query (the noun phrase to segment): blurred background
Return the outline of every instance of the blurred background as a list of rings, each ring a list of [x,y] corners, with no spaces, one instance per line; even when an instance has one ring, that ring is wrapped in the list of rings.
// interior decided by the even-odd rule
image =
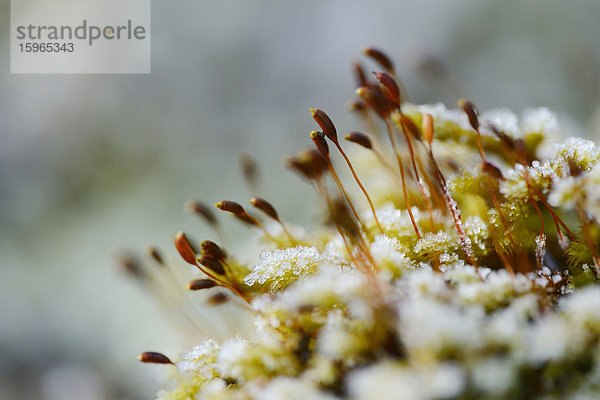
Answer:
[[[200,340],[200,335],[192,338],[166,316],[154,294],[119,270],[116,257],[123,248],[141,252],[148,243],[160,246],[174,269],[189,272],[172,248],[172,234],[182,228],[200,239],[215,238],[201,221],[184,213],[183,203],[190,198],[211,203],[225,198],[245,203],[249,196],[239,172],[238,154],[249,151],[259,161],[267,195],[287,221],[308,224],[316,217],[309,204],[311,188],[281,166],[281,157],[309,145],[308,132],[315,128],[308,107],[324,108],[343,132],[361,128],[344,106],[353,95],[354,85],[349,66],[367,44],[384,49],[392,56],[412,102],[442,102],[454,107],[457,97],[469,97],[483,110],[504,106],[519,112],[530,106],[547,106],[555,110],[571,134],[598,138],[600,30],[600,3],[596,0],[498,0],[312,1],[292,2],[232,0],[225,2],[172,0],[152,3],[152,74],[144,75],[11,75],[9,69],[9,0],[0,0],[0,185],[0,399],[149,399],[162,384],[163,367],[140,364],[135,358],[141,351],[156,350],[174,356]],[[242,252],[249,233],[222,217],[234,251]],[[209,313],[201,322],[207,325],[218,324]]]

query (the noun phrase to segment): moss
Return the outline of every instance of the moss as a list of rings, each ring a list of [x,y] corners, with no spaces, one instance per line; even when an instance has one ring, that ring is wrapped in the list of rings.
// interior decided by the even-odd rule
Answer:
[[[266,213],[277,228],[248,216],[239,204],[228,210],[261,233],[259,262],[247,265],[213,248],[213,261],[223,264],[224,273],[198,268],[217,284],[251,305],[256,328],[246,327],[248,338],[235,338],[192,351],[177,363],[183,372],[177,388],[162,397],[166,399],[191,399],[200,394],[220,398],[286,398],[290,386],[298,397],[326,399],[395,397],[473,399],[565,398],[585,389],[600,397],[600,386],[594,383],[600,367],[600,318],[588,305],[600,301],[599,225],[597,172],[600,167],[600,152],[592,142],[571,138],[557,145],[555,152],[543,153],[543,143],[557,138],[555,119],[546,109],[526,114],[519,132],[503,133],[466,101],[459,103],[461,110],[447,110],[441,105],[394,104],[394,78],[379,72],[376,81],[357,92],[364,103],[363,122],[372,129],[374,118],[383,118],[391,130],[361,136],[360,144],[373,154],[364,163],[356,163],[357,180],[340,182],[336,171],[348,165],[333,163],[326,143],[338,144],[336,127],[323,110],[310,111],[323,132],[311,135],[321,139],[316,149],[290,158],[288,164],[314,187],[321,200],[318,204],[327,223],[305,231],[289,230],[273,208]],[[194,246],[179,233],[176,246],[186,261],[194,265]],[[378,64],[390,66],[383,53],[368,51]],[[349,189],[362,184],[371,189],[370,194]],[[356,158],[349,149],[349,164]]]

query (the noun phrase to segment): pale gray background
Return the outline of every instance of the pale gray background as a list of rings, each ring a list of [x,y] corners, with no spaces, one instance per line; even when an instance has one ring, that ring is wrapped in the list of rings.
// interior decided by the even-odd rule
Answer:
[[[354,91],[348,64],[366,44],[381,47],[392,55],[413,101],[421,102],[443,101],[452,106],[457,96],[470,96],[482,110],[503,105],[519,111],[528,106],[550,106],[574,127],[572,134],[597,135],[590,122],[598,105],[598,59],[600,52],[600,5],[598,1],[521,0],[299,1],[154,1],[152,13],[152,75],[22,76],[9,74],[8,41],[9,3],[5,0],[0,3],[1,44],[0,83],[0,398],[149,399],[161,382],[152,375],[161,369],[139,364],[134,357],[148,348],[175,354],[190,344],[159,313],[154,301],[117,270],[113,257],[120,248],[142,249],[148,243],[160,244],[178,268],[186,269],[171,249],[171,234],[182,227],[200,238],[212,237],[199,222],[183,213],[182,203],[191,197],[212,201],[228,198],[244,201],[248,196],[237,170],[237,154],[246,149],[259,157],[270,197],[286,220],[312,222],[309,187],[280,167],[281,156],[308,145],[307,133],[315,127],[307,110],[314,105],[328,110],[342,132],[360,127],[343,107]],[[464,89],[456,93],[440,93],[419,74],[418,63],[429,55],[441,60]],[[227,226],[231,236],[244,238],[246,231]]]

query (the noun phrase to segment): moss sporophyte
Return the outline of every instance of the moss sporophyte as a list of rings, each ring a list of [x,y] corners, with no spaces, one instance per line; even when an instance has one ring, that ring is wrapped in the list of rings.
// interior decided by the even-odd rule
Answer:
[[[455,111],[440,105],[417,105],[407,102],[404,88],[397,83],[393,63],[381,50],[366,48],[365,58],[381,70],[368,76],[360,63],[354,65],[358,88],[351,106],[364,128],[339,136],[334,123],[323,109],[310,109],[317,129],[306,138],[310,148],[286,159],[286,165],[312,186],[321,200],[316,204],[325,216],[323,225],[309,230],[287,223],[268,199],[253,197],[247,206],[228,200],[218,201],[214,209],[201,202],[188,202],[188,208],[215,230],[219,243],[207,240],[198,244],[183,232],[175,234],[175,245],[182,258],[200,273],[187,287],[210,308],[230,303],[255,321],[241,330],[248,333],[218,341],[204,334],[191,351],[171,357],[152,352],[141,354],[140,361],[173,367],[174,387],[157,395],[161,399],[454,399],[600,398],[600,265],[598,244],[600,237],[600,151],[592,141],[564,136],[554,115],[546,109],[528,109],[519,118],[506,110],[479,113],[472,101],[460,100]],[[246,265],[222,245],[226,243],[217,214],[228,214],[259,234],[257,263]],[[156,247],[147,253],[161,269],[160,273],[128,257],[123,264],[138,279],[155,287],[175,278]],[[243,164],[250,188],[262,186],[253,160],[246,155]],[[341,172],[350,172],[352,180],[343,181]]]

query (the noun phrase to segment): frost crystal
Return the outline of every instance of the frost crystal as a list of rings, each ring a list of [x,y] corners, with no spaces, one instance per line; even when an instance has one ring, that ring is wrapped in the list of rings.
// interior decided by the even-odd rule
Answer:
[[[298,246],[282,250],[278,249],[271,251],[265,250],[260,253],[260,262],[256,264],[251,273],[243,279],[246,284],[251,286],[257,283],[262,284],[268,283],[273,290],[280,289],[295,280],[302,278],[317,271],[319,265],[324,263],[337,264],[344,261],[327,252],[321,253],[314,247]]]

